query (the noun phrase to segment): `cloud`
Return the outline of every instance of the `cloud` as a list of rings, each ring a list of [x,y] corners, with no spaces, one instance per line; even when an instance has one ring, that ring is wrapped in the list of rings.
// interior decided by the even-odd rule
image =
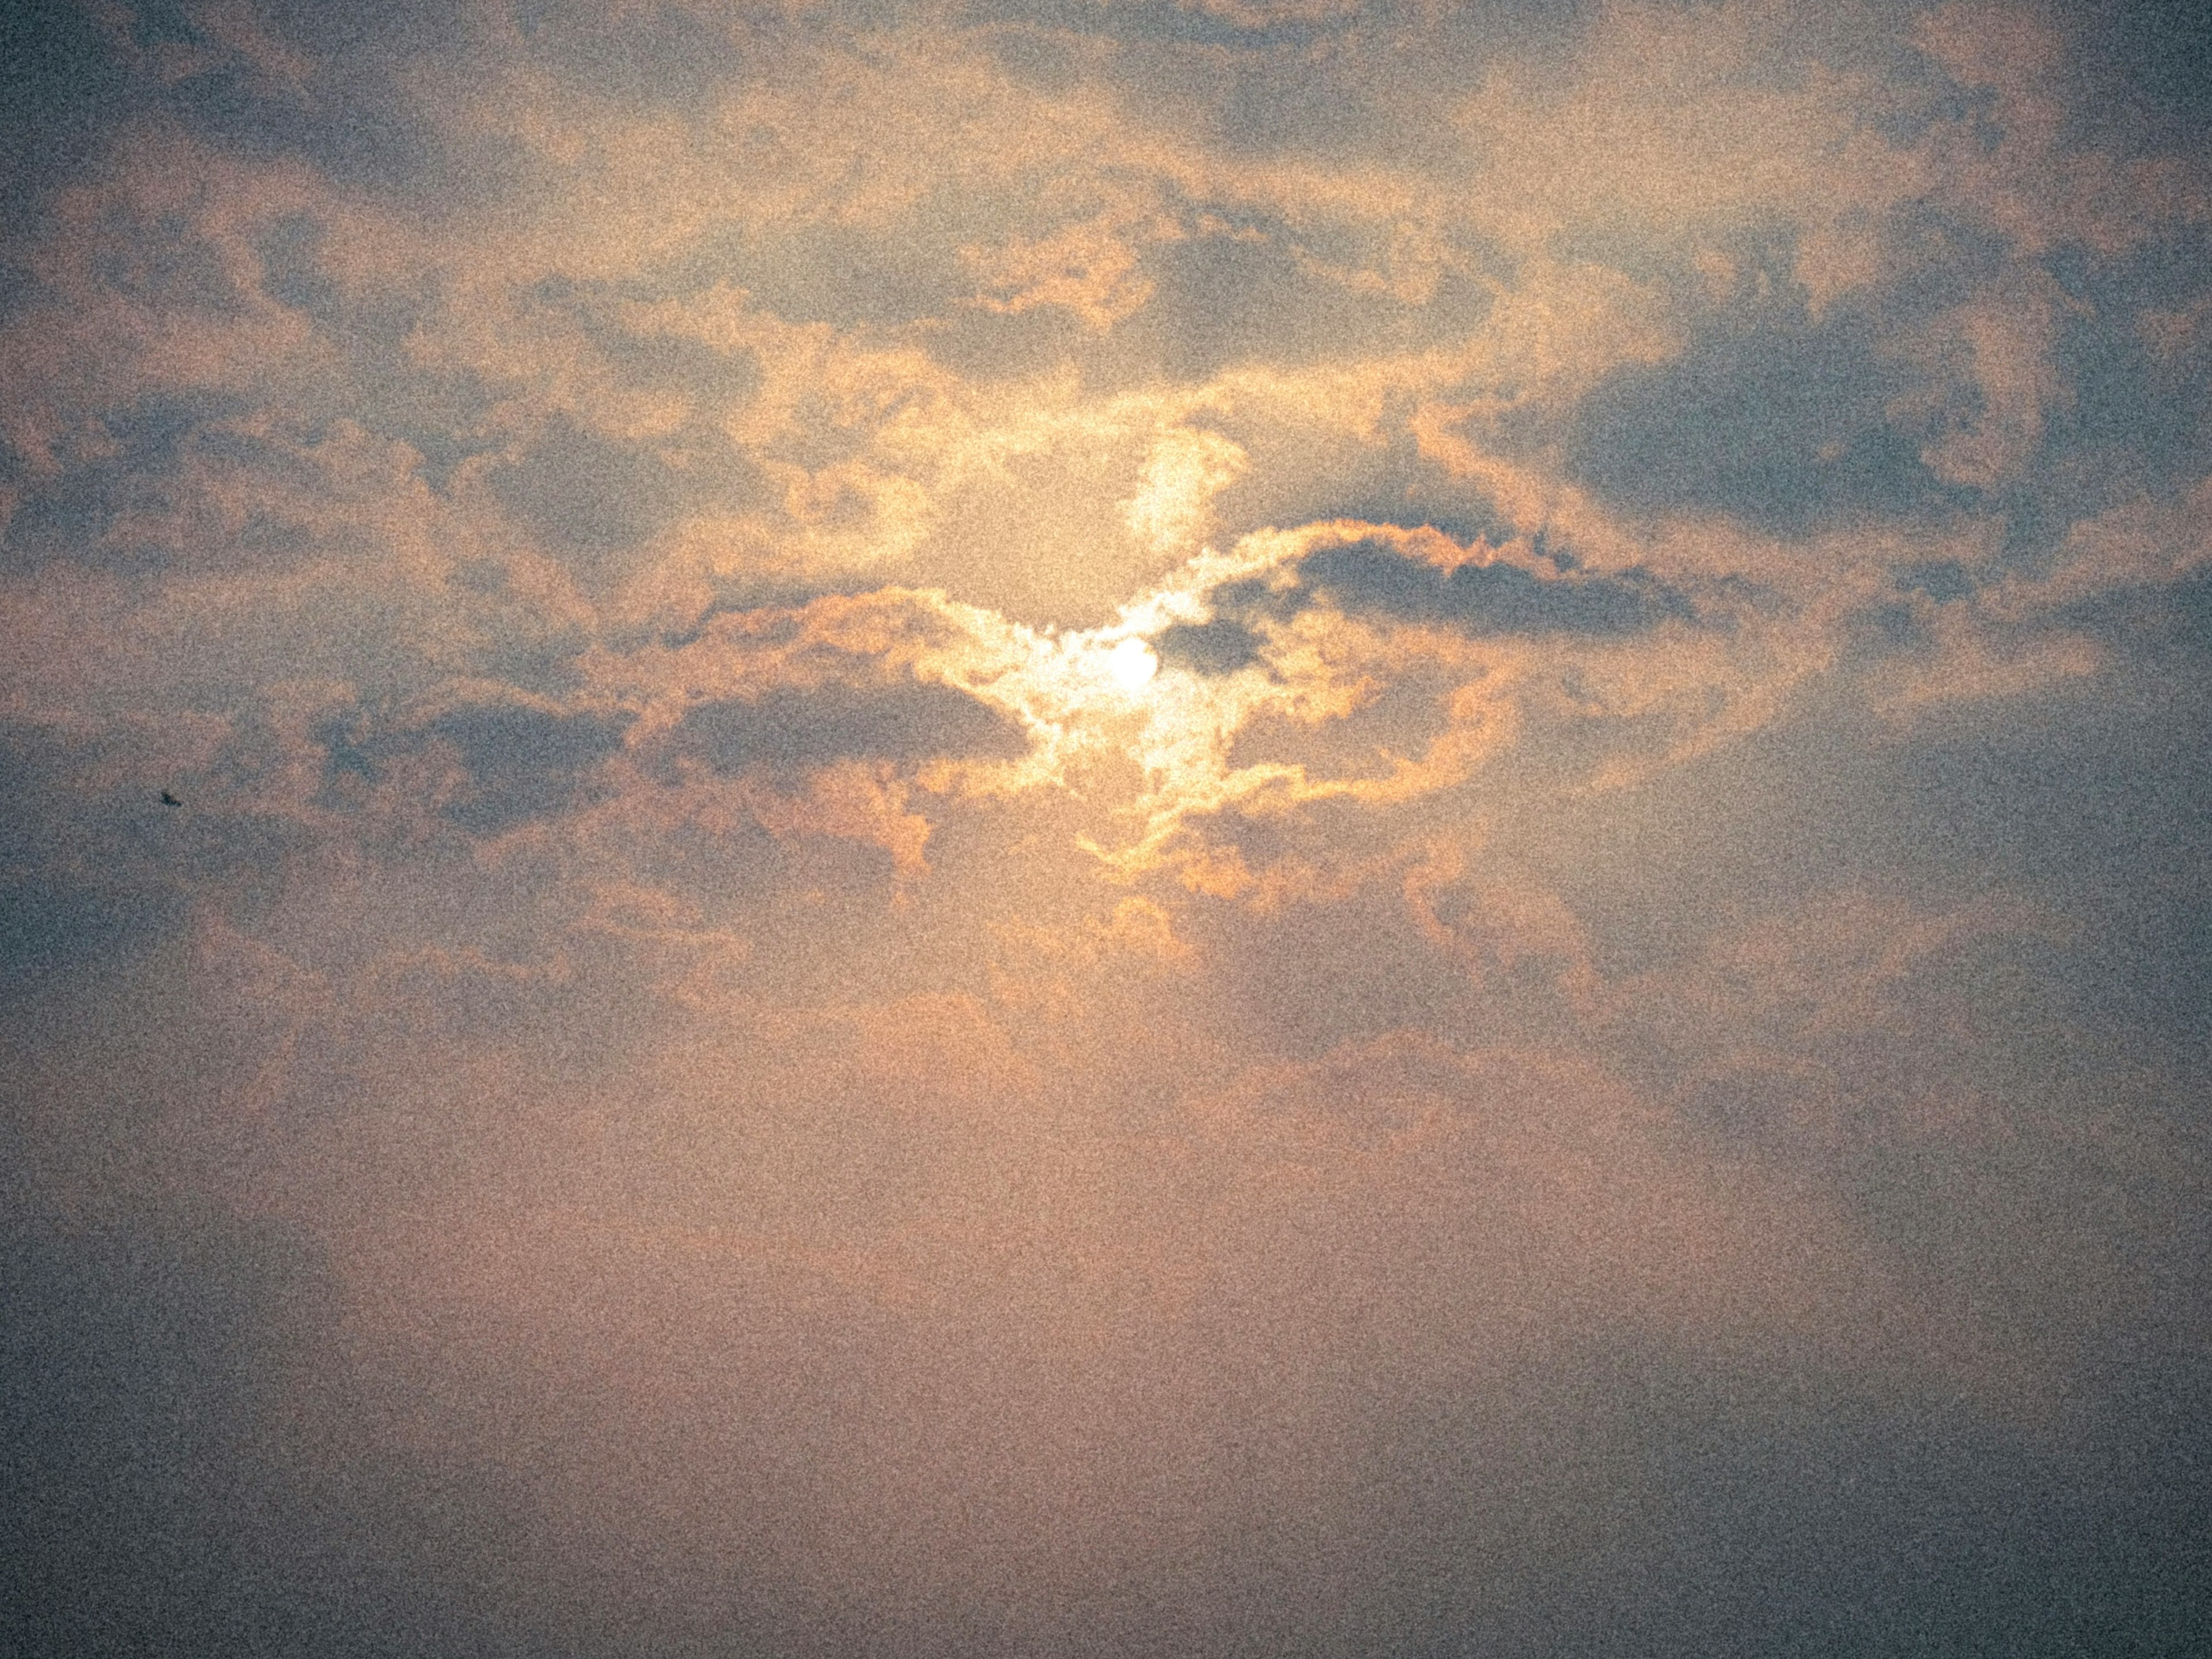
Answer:
[[[1131,533],[1163,553],[1191,550],[1205,522],[1212,498],[1232,483],[1246,465],[1245,453],[1230,441],[1210,430],[1177,428],[1163,434],[1152,448],[1139,490],[1124,507]]]
[[[1020,732],[982,702],[944,685],[919,684],[869,691],[830,684],[810,690],[772,693],[756,701],[731,700],[699,705],[687,713],[669,736],[672,753],[700,760],[716,771],[734,773],[755,766],[787,769],[873,757],[912,763],[949,755],[1014,757],[1025,748]]]
[[[1262,639],[1249,628],[1230,618],[1218,617],[1205,623],[1174,623],[1150,641],[1162,664],[1171,668],[1186,668],[1200,674],[1231,674],[1258,661]]]
[[[1142,308],[1154,293],[1154,283],[1138,273],[1138,256],[1122,235],[1124,216],[1109,213],[1090,223],[1071,226],[1041,241],[1018,241],[1000,250],[963,250],[985,283],[987,290],[975,301],[991,312],[1017,315],[1042,304],[1065,307],[1093,330],[1106,331]],[[1180,234],[1169,222],[1158,222],[1154,234]]]
[[[0,1147],[12,1457],[52,1524],[12,1534],[21,1636],[46,1647],[908,1654],[1846,1650],[2184,1646],[2203,1276],[2207,548],[2203,161],[2131,46],[2148,25],[2018,6],[830,5],[101,4],[14,22],[0,319]]]
[[[595,769],[622,746],[624,720],[593,713],[572,713],[520,702],[467,704],[404,722],[370,717],[334,721],[322,732],[329,754],[326,799],[343,805],[382,796],[389,805],[404,810],[393,795],[432,809],[472,835],[495,835],[527,820],[558,813],[588,798]]]
[[[1915,518],[1948,506],[1943,483],[1964,482],[1935,468],[1900,426],[1906,400],[1896,361],[1866,315],[1841,307],[1817,317],[1786,305],[1729,307],[1680,356],[1664,363],[1626,367],[1595,388],[1577,411],[1566,456],[1572,474],[1620,507],[1645,515],[1717,511],[1773,533],[1795,536],[1839,518]],[[2026,441],[2027,416],[2022,416],[2014,446]]]
[[[2062,380],[2052,361],[2052,343],[2063,292],[2047,284],[2008,303],[1992,298],[1938,319],[1921,349],[1938,358],[1964,355],[1973,407],[1963,410],[1936,385],[1892,404],[1892,414],[1921,413],[1917,404],[1927,404],[1941,434],[1922,449],[1922,459],[1946,483],[1987,488],[2003,481],[2032,458],[2040,441],[2046,408],[2071,403],[2071,389]]]
[[[1467,561],[1446,568],[1407,559],[1399,550],[1372,544],[1348,543],[1308,554],[1298,568],[1303,586],[1328,595],[1348,611],[1375,611],[1411,621],[1455,625],[1474,634],[1581,634],[1607,635],[1640,631],[1666,618],[1687,619],[1695,614],[1681,595],[1648,580],[1559,573],[1545,577],[1512,562]]]

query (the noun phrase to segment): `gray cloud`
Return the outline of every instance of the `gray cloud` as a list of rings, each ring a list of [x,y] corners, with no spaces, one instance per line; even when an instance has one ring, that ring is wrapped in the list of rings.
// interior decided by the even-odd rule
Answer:
[[[121,1653],[992,1655],[2183,1651],[2195,1632],[2206,1299],[2208,321],[2212,181],[2190,125],[2202,39],[2166,7],[1247,3],[746,6],[103,4],[10,11],[0,114],[0,1648]]]
[[[454,824],[472,834],[490,835],[567,810],[591,796],[593,769],[622,747],[625,720],[592,714],[562,714],[522,703],[459,707],[416,722],[356,716],[333,720],[320,734],[328,750],[326,791],[332,800],[345,803],[366,787],[390,782],[407,761],[430,769],[400,787],[410,788]],[[454,770],[450,778],[434,775],[445,757]]]
[[[1203,623],[1176,623],[1152,638],[1152,645],[1163,665],[1210,675],[1233,673],[1258,659],[1262,638],[1243,623],[1224,616]]]
[[[1669,619],[1694,620],[1695,609],[1685,596],[1640,572],[1616,577],[1568,572],[1547,578],[1510,562],[1464,563],[1447,572],[1376,542],[1352,542],[1325,547],[1306,556],[1297,567],[1305,590],[1326,595],[1350,612],[1375,612],[1409,621],[1455,626],[1474,635],[1559,633],[1602,636],[1635,633]]]
[[[776,690],[757,699],[706,702],[689,711],[670,736],[671,753],[696,758],[718,772],[733,773],[757,767],[785,773],[842,760],[878,758],[908,762],[939,756],[1015,756],[1027,746],[1020,732],[988,706],[951,688],[926,684],[861,688],[832,683],[811,689]]]
[[[1919,438],[1893,423],[1887,411],[1909,379],[1885,353],[1869,318],[1838,313],[1820,323],[1784,316],[1729,322],[1724,333],[1693,343],[1683,356],[1668,364],[1627,369],[1595,389],[1577,410],[1569,463],[1578,476],[1636,512],[1721,510],[1765,529],[1798,534],[1838,519],[1923,517],[1957,508],[1961,498],[1922,464]]]

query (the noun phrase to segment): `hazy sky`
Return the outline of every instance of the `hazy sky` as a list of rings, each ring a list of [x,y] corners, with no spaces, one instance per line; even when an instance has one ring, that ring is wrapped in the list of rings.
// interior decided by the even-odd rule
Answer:
[[[2188,5],[1080,0],[82,2],[4,7],[0,51],[0,1647],[13,1654],[1025,1659],[2183,1654],[2212,1596],[2212,37]]]

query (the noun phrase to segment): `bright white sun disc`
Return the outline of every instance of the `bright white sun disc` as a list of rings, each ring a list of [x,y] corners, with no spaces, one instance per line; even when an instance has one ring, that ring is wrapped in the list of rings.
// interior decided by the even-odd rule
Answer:
[[[1129,637],[1118,641],[1108,653],[1106,665],[1109,675],[1116,685],[1125,690],[1133,690],[1141,687],[1152,679],[1158,666],[1158,659],[1146,641],[1139,638]]]

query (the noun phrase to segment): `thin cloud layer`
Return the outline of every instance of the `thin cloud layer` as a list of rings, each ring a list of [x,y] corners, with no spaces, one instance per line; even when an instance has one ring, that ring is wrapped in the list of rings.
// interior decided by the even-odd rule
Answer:
[[[10,21],[0,185],[0,1168],[6,1171],[4,1631],[11,1651],[798,1654],[2183,1652],[2202,1603],[2207,880],[2212,203],[2195,24],[2162,6],[1234,3],[311,7],[84,3]]]

